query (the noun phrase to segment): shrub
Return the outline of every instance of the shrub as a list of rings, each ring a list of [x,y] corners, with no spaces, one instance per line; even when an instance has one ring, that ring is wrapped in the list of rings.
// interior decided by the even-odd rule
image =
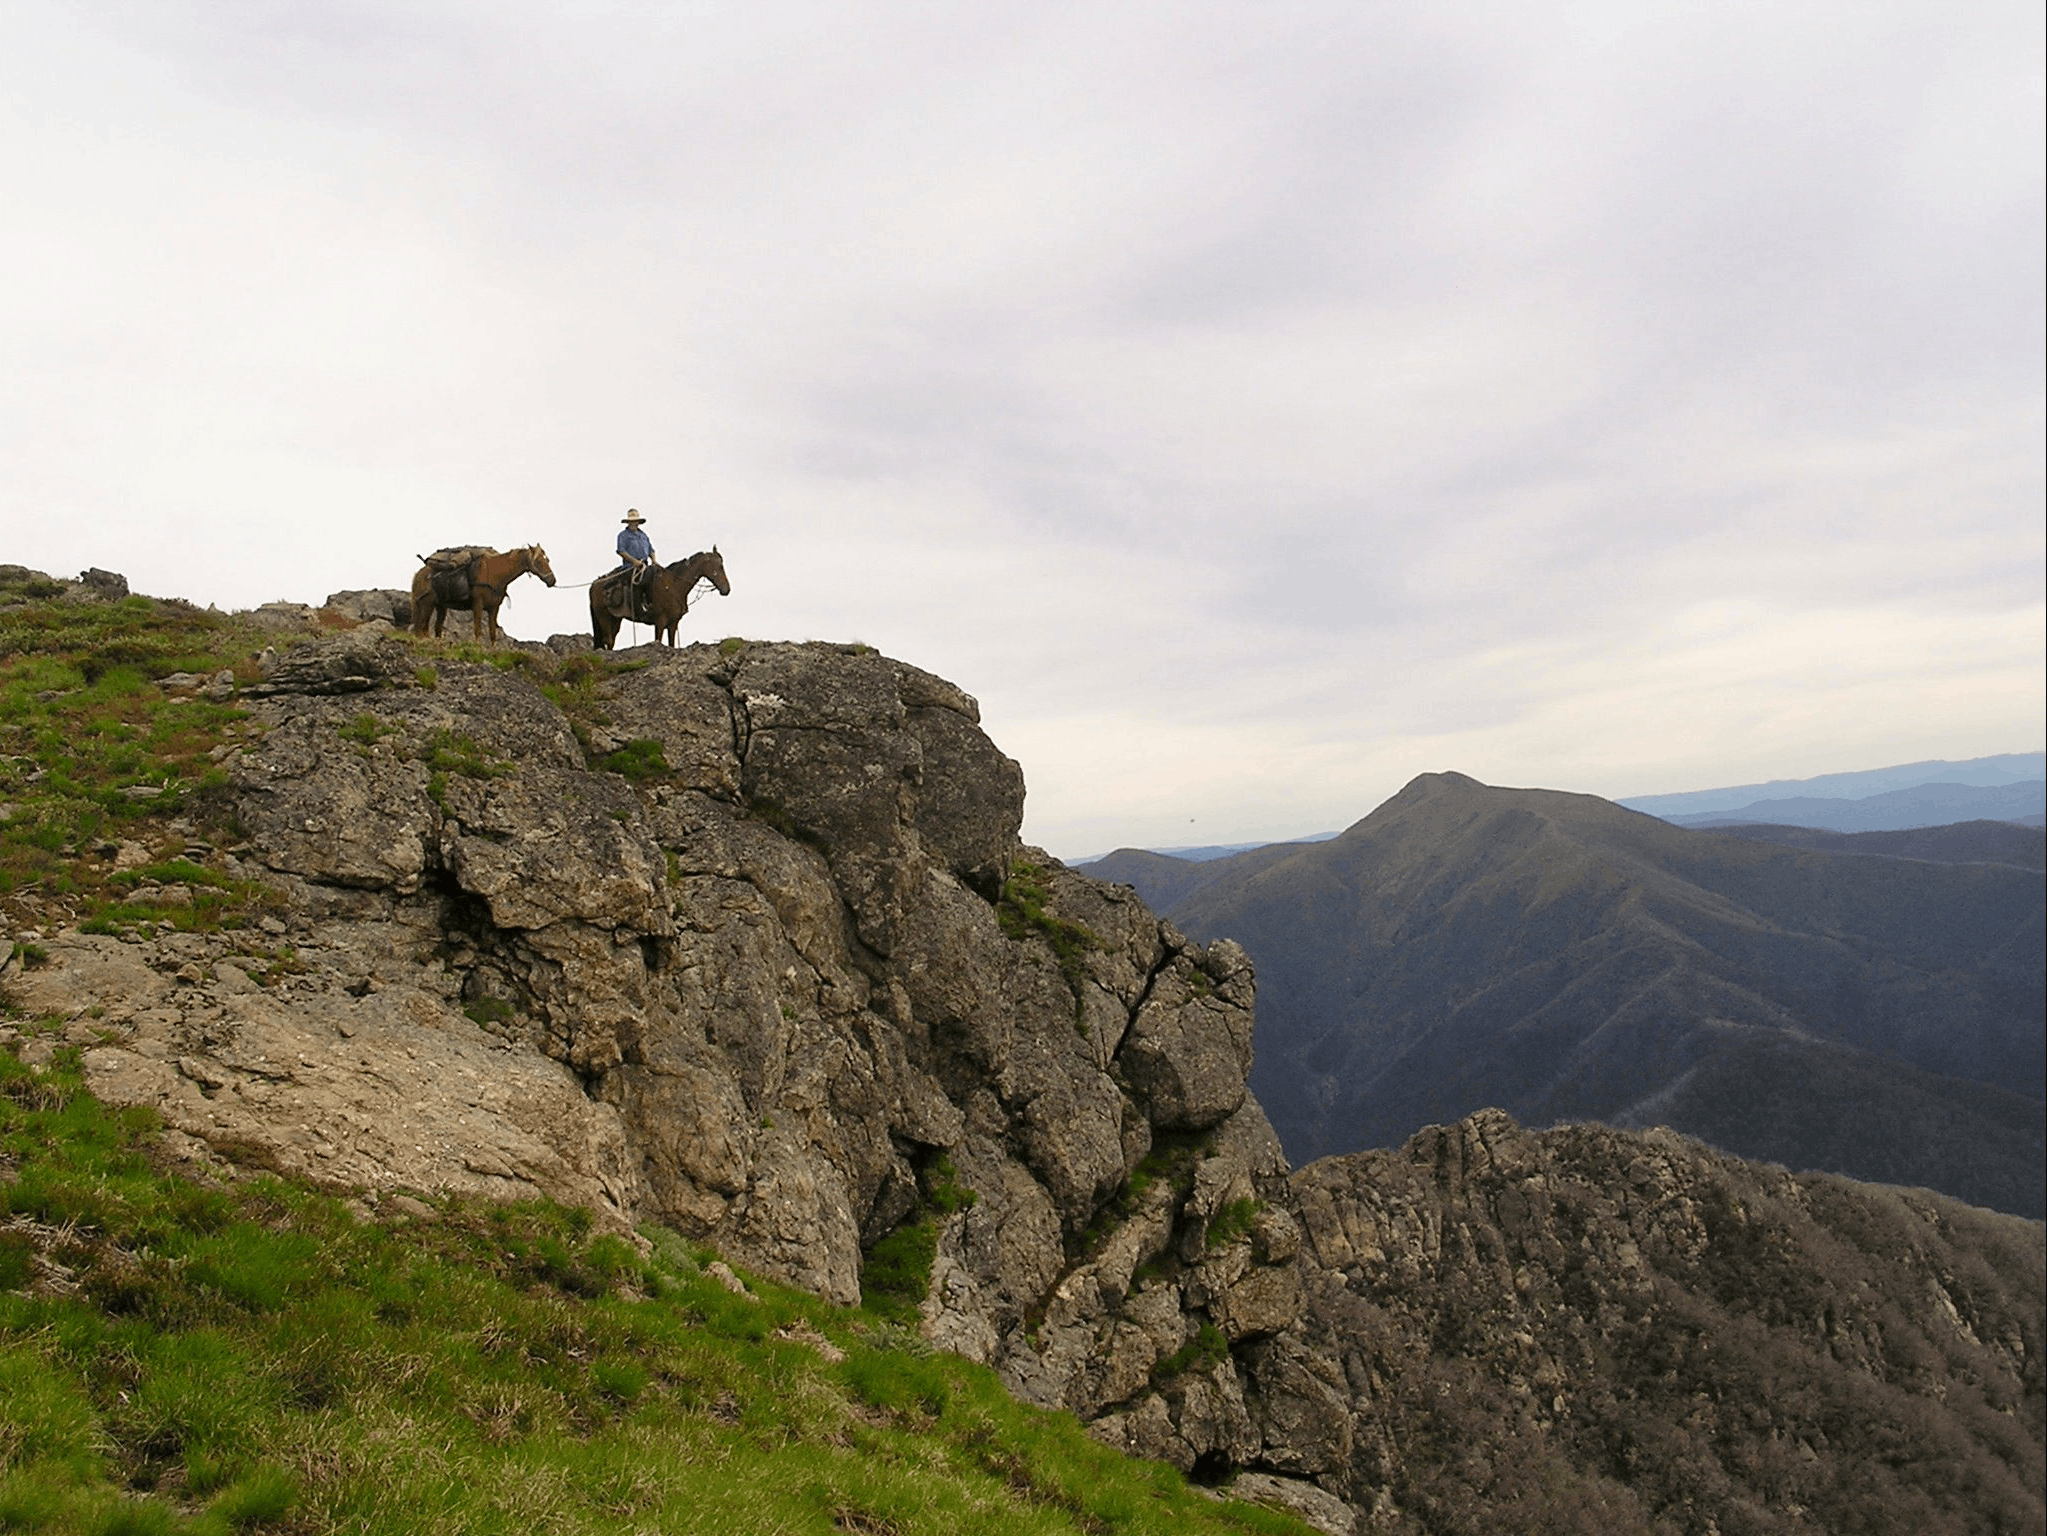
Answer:
[[[1195,1337],[1171,1354],[1156,1362],[1152,1374],[1155,1382],[1162,1382],[1192,1370],[1204,1370],[1222,1362],[1229,1354],[1227,1337],[1213,1323],[1201,1323]]]
[[[464,1006],[462,1011],[470,1020],[480,1026],[487,1027],[516,1017],[518,1011],[513,1005],[498,998],[486,995],[475,999]]]
[[[425,760],[431,772],[444,775],[451,773],[478,779],[488,779],[510,775],[516,771],[514,764],[490,757],[472,738],[442,729],[435,732],[427,746]]]
[[[599,759],[598,766],[606,771],[616,773],[636,783],[663,776],[670,772],[670,767],[664,760],[662,742],[652,739],[636,739]]]
[[[1076,1025],[1081,1024],[1081,986],[1085,979],[1085,954],[1107,947],[1101,937],[1082,924],[1068,920],[1046,910],[1048,897],[1044,870],[1022,859],[1014,863],[996,904],[996,916],[1004,935],[1019,942],[1035,935],[1047,940],[1075,998]]]
[[[1205,1246],[1214,1249],[1226,1246],[1247,1234],[1260,1207],[1260,1202],[1250,1197],[1229,1202],[1211,1216],[1205,1236]]]

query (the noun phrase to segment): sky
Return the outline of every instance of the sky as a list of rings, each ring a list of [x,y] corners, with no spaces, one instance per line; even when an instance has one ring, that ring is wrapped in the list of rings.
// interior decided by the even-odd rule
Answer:
[[[444,543],[544,544],[562,585],[518,584],[503,617],[515,636],[577,631],[629,505],[669,560],[717,543],[734,584],[685,619],[686,638],[860,640],[965,687],[1028,782],[1025,837],[1059,854],[1286,838],[1348,826],[1422,771],[1622,797],[2041,748],[2044,730],[2044,35],[2036,0],[1359,4],[691,4],[0,2],[0,559],[56,573],[119,569],[138,591],[234,607],[409,583],[417,555]]]

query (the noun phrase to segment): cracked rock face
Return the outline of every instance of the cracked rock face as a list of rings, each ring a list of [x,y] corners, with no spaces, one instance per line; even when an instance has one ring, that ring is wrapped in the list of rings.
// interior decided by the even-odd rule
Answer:
[[[996,905],[1018,847],[1023,775],[980,731],[975,701],[946,681],[859,648],[783,645],[662,650],[497,668],[442,660],[423,674],[416,651],[370,628],[295,648],[272,661],[254,707],[259,729],[227,765],[246,841],[234,870],[284,890],[296,970],[269,986],[247,982],[265,963],[233,937],[130,945],[102,937],[65,946],[40,983],[51,998],[120,991],[151,1003],[109,1020],[91,1070],[111,1095],[154,1100],[188,1134],[274,1146],[280,1162],[358,1183],[542,1191],[675,1226],[762,1270],[846,1303],[857,1299],[863,1250],[917,1212],[922,1172],[944,1155],[977,1202],[946,1220],[929,1326],[979,1358],[1009,1362],[1047,1398],[1086,1404],[1154,1358],[1105,1373],[1074,1332],[1120,1306],[1133,1270],[1172,1241],[1181,1197],[1163,1183],[1140,1219],[1111,1208],[1160,1135],[1208,1134],[1217,1169],[1241,1161],[1223,1127],[1242,1110],[1250,1034],[1250,969],[1234,946],[1193,947],[1129,895],[1048,867],[1047,911],[1094,934],[1094,948],[1065,964],[1037,929],[1006,933]],[[1063,1279],[1098,1302],[1060,1305],[1057,1345],[1041,1361],[1029,1340]],[[660,769],[631,781],[601,766],[627,743],[658,744]],[[1194,1323],[1150,1330],[1171,1354]],[[445,1097],[473,1078],[517,1090]]]
[[[1408,1144],[1291,1170],[1247,1080],[1255,978],[1236,944],[1194,945],[1137,899],[1019,846],[1023,776],[980,731],[975,701],[943,680],[857,647],[757,644],[418,668],[415,650],[368,628],[277,657],[226,772],[247,842],[221,858],[225,873],[274,886],[280,904],[261,930],[146,938],[56,934],[41,967],[9,979],[29,1008],[66,1017],[97,1093],[158,1106],[174,1132],[347,1186],[552,1196],[712,1242],[736,1261],[843,1303],[859,1300],[863,1253],[909,1220],[939,1227],[922,1326],[932,1341],[995,1367],[1020,1397],[1080,1414],[1104,1440],[1206,1477],[1249,1468],[1241,1489],[1330,1530],[1818,1530],[1782,1510],[1823,1498],[1790,1445],[1814,1446],[1816,1403],[1841,1402],[1830,1435],[1888,1391],[1908,1417],[1960,1402],[1955,1456],[2013,1429],[2020,1471],[2042,1425],[2039,1227],[1927,1197],[1753,1168],[1672,1136],[1575,1127],[1534,1134],[1489,1111]],[[1769,1339],[1805,1397],[1757,1395],[1733,1369],[1668,1356],[1670,1319],[1695,1338]],[[1656,1417],[1750,1437],[1715,1475],[1631,1426],[1651,1398]],[[937,1179],[974,1196],[930,1208]],[[1902,1322],[1895,1295],[1935,1321]]]

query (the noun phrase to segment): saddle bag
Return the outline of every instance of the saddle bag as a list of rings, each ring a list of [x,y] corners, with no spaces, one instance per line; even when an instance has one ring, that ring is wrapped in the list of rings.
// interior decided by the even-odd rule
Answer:
[[[437,603],[444,607],[466,607],[472,602],[474,578],[479,562],[473,561],[466,565],[433,570],[430,577],[432,591]]]

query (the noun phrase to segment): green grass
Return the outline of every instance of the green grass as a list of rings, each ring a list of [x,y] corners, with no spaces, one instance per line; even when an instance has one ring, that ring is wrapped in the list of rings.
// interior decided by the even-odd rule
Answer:
[[[701,1271],[712,1253],[654,1228],[648,1255],[572,1208],[435,1199],[426,1218],[365,1219],[339,1196],[262,1175],[210,1187],[159,1167],[150,1112],[106,1108],[84,1091],[72,1048],[39,1073],[0,1051],[0,1282],[0,1530],[63,1532],[631,1533],[1056,1532],[1302,1532],[1284,1515],[1195,1494],[1170,1467],[1128,1460],[1089,1439],[1074,1419],[1018,1405],[988,1370],[931,1350],[905,1329],[751,1277],[752,1296],[734,1296]],[[923,1179],[928,1204],[958,1207],[971,1197],[935,1162]]]
[[[1067,1242],[1069,1262],[1079,1262],[1094,1254],[1115,1228],[1136,1214],[1154,1183],[1165,1180],[1183,1201],[1193,1189],[1196,1162],[1216,1155],[1213,1132],[1156,1132],[1153,1144],[1114,1197],[1104,1205],[1087,1228]]]
[[[347,726],[340,728],[339,734],[345,739],[366,747],[372,746],[384,736],[396,733],[397,727],[380,721],[376,715],[366,711],[358,714]]]
[[[434,732],[421,755],[432,774],[458,774],[469,778],[486,779],[507,776],[516,771],[516,765],[493,757],[469,736],[442,729]]]
[[[1205,1246],[1210,1249],[1222,1248],[1248,1234],[1261,1205],[1256,1199],[1243,1198],[1226,1203],[1210,1218],[1205,1235]]]
[[[617,773],[635,783],[666,776],[671,770],[664,757],[662,743],[654,739],[635,739],[618,749],[601,757],[595,765],[605,771]]]
[[[555,666],[551,675],[539,683],[542,693],[563,713],[586,756],[586,761],[595,764],[599,756],[593,748],[593,732],[611,724],[604,707],[606,699],[605,683],[612,677],[637,668],[614,662],[609,657],[588,653],[572,653]]]
[[[929,1290],[931,1272],[944,1218],[978,1203],[978,1193],[960,1182],[952,1161],[942,1153],[929,1159],[919,1173],[919,1203],[900,1225],[873,1244],[863,1258],[861,1285],[864,1309],[885,1320],[909,1326],[918,1323],[920,1305]]]
[[[124,896],[97,850],[127,840],[157,841],[172,819],[183,817],[199,836],[229,843],[236,838],[221,792],[226,777],[210,755],[245,714],[233,705],[164,690],[159,680],[179,671],[207,675],[233,669],[242,680],[253,680],[265,632],[217,615],[131,597],[118,603],[37,602],[0,612],[0,802],[12,807],[0,829],[0,902],[29,895],[72,918],[105,916]],[[149,920],[196,927],[232,926],[246,916],[253,892],[212,883],[185,912],[114,913],[107,922]]]
[[[996,913],[1005,935],[1016,940],[1036,934],[1048,940],[1064,971],[1072,973],[1086,953],[1104,948],[1104,941],[1087,926],[1059,917],[1044,909],[1048,896],[1043,869],[1024,860],[1015,861],[1003,886]]]

